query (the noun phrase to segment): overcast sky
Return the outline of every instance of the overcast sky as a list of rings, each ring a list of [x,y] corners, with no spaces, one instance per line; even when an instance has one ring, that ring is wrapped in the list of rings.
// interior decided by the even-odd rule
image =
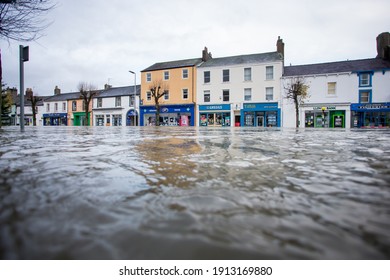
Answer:
[[[254,0],[126,0],[52,0],[58,3],[56,8],[47,16],[47,20],[53,24],[44,31],[45,35],[36,42],[22,43],[0,41],[3,66],[3,81],[9,86],[19,88],[19,44],[30,45],[30,61],[25,63],[25,88],[31,87],[36,95],[52,95],[56,84],[64,92],[76,91],[80,81],[91,83],[101,88],[108,82],[114,86],[134,85],[134,76],[127,71],[131,70],[137,72],[137,85],[140,80],[140,71],[157,62],[200,57],[202,50],[206,45],[214,57],[219,57],[276,51],[276,40],[280,35],[285,44],[285,65],[307,64],[323,62],[369,58],[376,57],[376,36],[381,33],[390,31],[390,21],[388,15],[390,8],[390,0],[296,0],[288,1],[274,0],[270,1]]]

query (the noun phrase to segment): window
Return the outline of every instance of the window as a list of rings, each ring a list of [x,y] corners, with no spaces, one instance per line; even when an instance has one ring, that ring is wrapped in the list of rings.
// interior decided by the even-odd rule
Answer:
[[[49,112],[50,112],[50,103],[47,103],[46,106],[46,111]]]
[[[363,90],[365,91],[360,91],[359,94],[359,103],[370,103],[371,101],[371,90]]]
[[[132,94],[129,98],[129,106],[134,106],[135,102],[135,96],[133,95]]]
[[[62,110],[65,111],[66,111],[66,104],[67,103],[63,102],[63,106]]]
[[[186,100],[187,98],[188,100],[188,89],[183,89],[182,92],[182,98]]]
[[[164,80],[169,80],[169,71],[164,71]]]
[[[336,82],[328,82],[328,95],[335,95],[336,93]]]
[[[182,72],[182,78],[184,79],[188,79],[188,69],[183,69]]]
[[[266,66],[266,80],[273,80],[274,78],[274,67],[272,66]]]
[[[244,100],[247,101],[251,101],[252,97],[252,92],[251,88],[248,88],[244,89]]]
[[[57,112],[58,110],[58,103],[55,103],[54,106],[54,111]]]
[[[211,78],[210,77],[210,71],[205,71],[204,74],[204,83],[210,83]]]
[[[164,96],[164,100],[169,100],[169,91],[165,91]]]
[[[146,73],[146,80],[147,82],[151,82],[152,78],[152,74],[150,73]]]
[[[224,102],[228,102],[229,100],[229,90],[223,90],[223,100]]]
[[[230,78],[230,73],[229,69],[225,69],[227,70],[223,70],[223,82],[229,82]]]
[[[119,96],[120,97],[115,97],[115,107],[120,107],[121,105],[121,97]]]
[[[269,101],[273,100],[273,87],[267,87],[266,90],[266,100]]]
[[[101,108],[102,106],[102,98],[97,98],[97,108]]]
[[[359,86],[362,87],[367,87],[371,86],[371,74],[369,73],[361,73],[359,76]]]
[[[72,111],[76,111],[77,109],[77,101],[72,101]]]
[[[210,102],[210,91],[204,91],[204,102]]]
[[[251,68],[244,68],[244,81],[251,81],[252,79],[251,73],[252,74]]]
[[[151,101],[152,94],[150,93],[152,92],[147,92],[147,100],[150,101]]]

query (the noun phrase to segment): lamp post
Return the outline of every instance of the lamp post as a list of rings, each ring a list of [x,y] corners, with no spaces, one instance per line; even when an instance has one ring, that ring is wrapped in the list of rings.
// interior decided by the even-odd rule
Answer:
[[[139,121],[136,103],[136,73],[133,71],[129,70],[130,73],[133,74],[134,74],[134,100],[135,104],[134,102],[135,112],[135,117],[134,126],[139,125]]]
[[[29,47],[27,46],[25,47],[22,45],[19,46],[20,62],[20,128],[23,133],[24,129],[24,62],[29,61]]]

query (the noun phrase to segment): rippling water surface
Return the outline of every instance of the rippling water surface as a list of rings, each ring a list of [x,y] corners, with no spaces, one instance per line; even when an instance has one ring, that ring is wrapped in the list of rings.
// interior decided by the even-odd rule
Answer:
[[[16,127],[0,130],[0,257],[4,259],[264,259],[390,259],[390,130],[310,130],[223,128],[173,128],[55,127],[27,128],[23,134]]]

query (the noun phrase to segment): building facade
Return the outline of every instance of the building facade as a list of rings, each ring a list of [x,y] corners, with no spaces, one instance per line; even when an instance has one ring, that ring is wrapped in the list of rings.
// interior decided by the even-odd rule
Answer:
[[[139,126],[139,104],[140,86],[134,86],[118,87],[114,88],[106,85],[104,90],[102,91],[92,99],[93,123],[94,126]]]
[[[141,71],[141,91],[140,122],[141,126],[152,126],[156,124],[156,112],[155,101],[152,95],[151,88],[159,83],[166,92],[163,97],[159,99],[160,106],[160,125],[165,126],[194,126],[196,123],[195,107],[197,90],[196,87],[197,74],[196,67],[202,62],[212,57],[205,47],[201,58],[164,62],[155,64]]]
[[[197,92],[198,120],[199,126],[239,126],[262,127],[278,127],[281,125],[280,98],[280,81],[283,71],[283,64],[284,46],[283,41],[279,38],[277,42],[277,51],[275,52],[219,58],[213,58],[201,64],[198,68]]]
[[[308,65],[289,66],[285,67],[283,77],[281,81],[283,88],[294,78],[301,77],[309,87],[309,97],[299,108],[299,127],[328,128],[360,128],[367,127],[376,128],[389,127],[390,123],[390,60],[386,57],[380,57],[379,53],[377,58],[324,63]],[[295,127],[295,108],[293,103],[283,98],[283,127]]]

